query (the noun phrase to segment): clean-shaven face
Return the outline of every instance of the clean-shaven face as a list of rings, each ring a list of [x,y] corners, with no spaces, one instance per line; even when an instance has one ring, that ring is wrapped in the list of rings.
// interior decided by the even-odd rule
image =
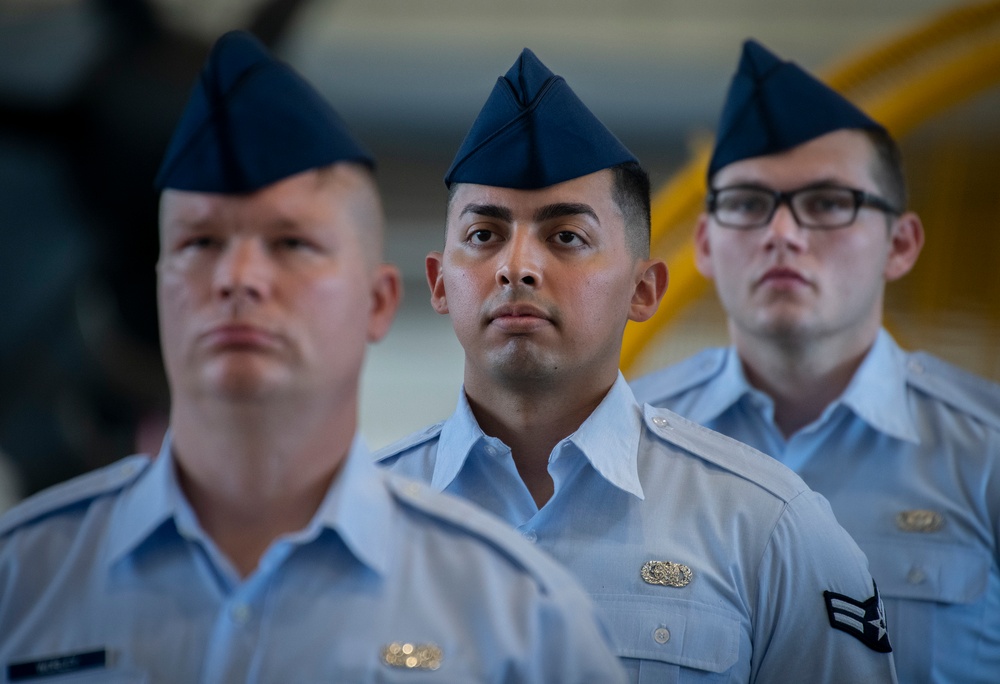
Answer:
[[[885,280],[899,276],[886,271],[892,247],[890,224],[895,217],[863,205],[852,225],[833,229],[800,228],[786,205],[780,205],[768,226],[749,229],[721,227],[712,216],[702,215],[696,234],[698,269],[714,281],[734,335],[802,341],[825,336],[873,336],[881,321]],[[863,132],[843,130],[827,134],[782,153],[741,160],[722,168],[713,179],[713,189],[751,184],[779,191],[790,191],[809,186],[826,184],[850,187],[882,196],[873,174],[873,147]]]
[[[378,277],[365,232],[380,231],[381,216],[375,189],[364,171],[342,163],[325,170],[302,172],[246,196],[166,190],[161,200],[161,253],[158,265],[158,299],[163,352],[172,391],[175,396],[217,396],[236,401],[255,401],[275,395],[315,394],[349,398],[355,395],[367,341],[379,338],[387,330],[393,312],[384,312],[375,293]]]
[[[630,314],[631,301],[646,265],[627,250],[622,214],[611,195],[612,172],[604,170],[538,190],[520,190],[470,184],[459,185],[449,205],[445,249],[427,256],[427,271],[435,310],[450,314],[458,338],[466,353],[466,380],[529,387],[551,386],[570,377],[589,379],[609,386],[617,373],[623,331]]]

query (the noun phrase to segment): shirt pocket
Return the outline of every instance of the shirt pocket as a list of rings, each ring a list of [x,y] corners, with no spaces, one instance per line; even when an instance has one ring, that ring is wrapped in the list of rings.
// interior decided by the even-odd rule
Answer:
[[[739,614],[690,600],[651,596],[619,595],[598,595],[594,598],[602,613],[617,654],[622,659],[639,659],[640,681],[679,681],[679,668],[688,668],[708,673],[723,674],[737,663],[740,651],[741,620]]]
[[[877,539],[860,542],[868,558],[870,571],[882,596],[887,598],[930,601],[952,604],[969,604],[981,599],[987,588],[991,560],[982,552],[955,543],[921,540]]]

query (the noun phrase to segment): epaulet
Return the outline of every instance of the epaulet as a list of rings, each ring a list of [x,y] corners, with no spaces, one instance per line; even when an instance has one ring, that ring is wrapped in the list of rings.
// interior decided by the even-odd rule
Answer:
[[[726,348],[707,348],[677,363],[652,372],[630,382],[629,384],[638,402],[655,404],[661,401],[687,391],[694,387],[705,383],[717,375],[723,367],[727,352]]]
[[[439,435],[443,426],[446,421],[442,421],[415,432],[375,451],[373,455],[373,460],[377,463],[390,458],[433,439]]]
[[[0,537],[21,526],[32,522],[40,518],[83,503],[103,495],[115,492],[134,482],[145,470],[151,462],[150,457],[143,455],[138,455],[125,458],[108,465],[53,486],[33,495],[9,509],[0,518]]]
[[[517,532],[501,519],[466,500],[446,492],[438,492],[425,483],[385,470],[384,476],[389,490],[403,506],[411,508],[465,534],[476,538],[493,549],[516,567],[532,576],[546,594],[551,592],[554,574],[561,571],[554,561],[550,561],[522,538]]]
[[[915,352],[908,355],[907,368],[907,382],[913,386],[958,410],[969,414],[975,418],[996,428],[1000,428],[1000,385],[929,354],[924,352]]]
[[[648,429],[666,442],[679,446],[700,458],[749,481],[753,482],[783,501],[789,501],[808,489],[804,481],[789,468],[777,460],[746,444],[694,422],[670,410],[646,405],[644,409],[644,420]]]

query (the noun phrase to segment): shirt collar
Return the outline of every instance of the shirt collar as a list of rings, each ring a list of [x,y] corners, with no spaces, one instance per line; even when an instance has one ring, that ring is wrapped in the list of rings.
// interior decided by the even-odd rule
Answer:
[[[183,499],[176,477],[171,450],[172,438],[169,429],[163,440],[160,451],[151,464],[129,489],[124,492],[109,524],[109,562],[114,563],[134,550],[147,539],[165,522],[176,517]]]
[[[879,332],[873,345],[842,395],[840,401],[874,428],[895,438],[919,444],[919,436],[915,420],[911,413],[906,391],[906,356],[885,329]]]
[[[641,410],[620,370],[617,379],[600,404],[572,435],[565,440],[580,450],[599,474],[612,484],[642,499],[644,495],[639,481],[637,461],[642,419]],[[501,441],[484,434],[474,416],[463,388],[454,414],[445,422],[440,434],[431,486],[438,491],[446,489],[459,474],[473,449],[482,442],[495,442],[498,446]]]
[[[488,441],[492,439],[484,434],[473,414],[463,387],[460,392],[455,412],[444,424],[441,429],[431,483],[431,487],[438,491],[443,491],[455,480],[473,449],[479,441]]]
[[[583,453],[595,470],[611,484],[635,496],[641,500],[644,496],[638,473],[638,451],[642,426],[642,411],[620,370],[617,379],[600,404],[572,435],[567,440]]]
[[[302,534],[307,539],[316,536],[319,532],[311,533],[312,529],[325,528],[335,530],[348,548],[358,560],[377,573],[384,576],[389,562],[389,545],[391,536],[388,532],[392,523],[394,502],[385,482],[385,473],[377,468],[361,435],[356,434],[344,466],[310,524]]]
[[[354,556],[377,573],[384,574],[388,563],[388,536],[385,532],[391,523],[392,502],[381,472],[377,470],[359,433],[354,438],[345,463],[310,523],[302,531],[286,537],[286,542],[304,544],[316,539],[325,528],[336,531]],[[199,537],[204,535],[178,483],[171,447],[171,434],[168,430],[160,451],[152,464],[123,496],[111,522],[109,562],[113,563],[130,553],[150,537],[167,521],[172,519],[185,536]]]

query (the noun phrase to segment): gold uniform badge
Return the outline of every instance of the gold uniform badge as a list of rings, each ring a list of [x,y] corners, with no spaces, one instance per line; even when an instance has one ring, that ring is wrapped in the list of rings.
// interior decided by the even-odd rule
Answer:
[[[390,667],[409,669],[436,670],[440,668],[443,656],[441,648],[434,644],[415,644],[403,642],[395,642],[383,647],[381,655],[383,662]]]
[[[942,515],[936,511],[925,509],[915,509],[900,512],[896,517],[896,522],[899,529],[908,532],[921,532],[926,533],[935,532],[941,529],[944,524],[944,519]]]

